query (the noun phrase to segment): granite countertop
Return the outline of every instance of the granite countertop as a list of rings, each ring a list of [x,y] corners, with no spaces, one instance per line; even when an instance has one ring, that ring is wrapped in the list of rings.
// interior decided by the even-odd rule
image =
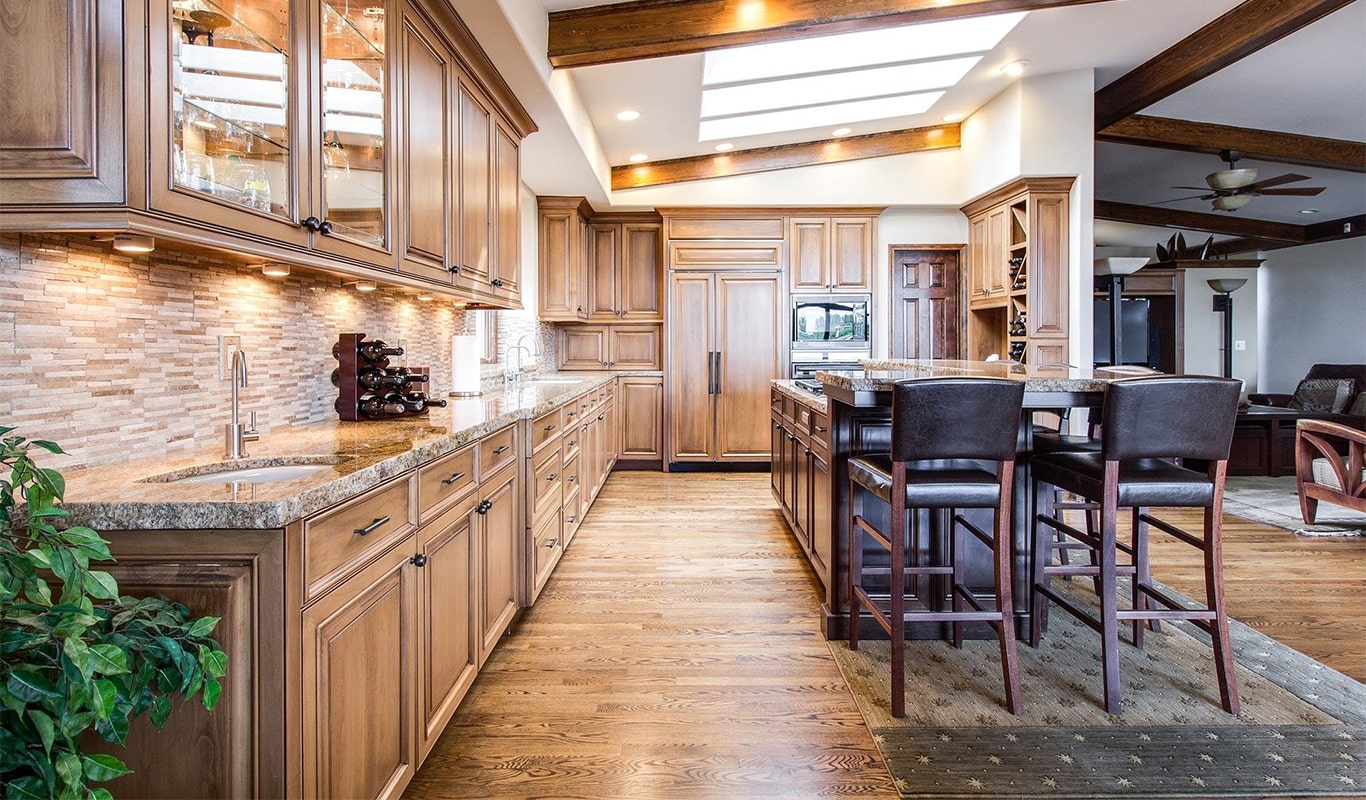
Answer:
[[[803,405],[822,414],[827,413],[827,400],[824,396],[814,394],[797,386],[793,380],[780,380],[772,380],[773,386],[782,394],[792,398]]]
[[[260,441],[247,443],[248,457],[232,463],[224,458],[221,444],[171,458],[155,453],[116,464],[66,472],[66,504],[74,522],[102,530],[139,529],[276,529],[365,492],[375,486],[522,419],[534,418],[621,375],[658,375],[659,371],[560,373],[524,381],[520,388],[498,387],[472,398],[450,398],[447,408],[431,408],[426,416],[371,422],[327,421],[262,432]],[[327,465],[321,470],[296,479],[267,483],[196,483],[155,481],[156,476],[178,478],[230,469],[279,466],[302,463]]]
[[[1108,382],[1120,378],[1159,374],[1155,371],[1142,367],[1116,367],[1078,368],[1065,365],[1023,365],[1012,362],[988,362],[953,360],[863,360],[864,369],[860,371],[820,371],[814,376],[823,383],[850,391],[887,391],[895,381],[918,378],[963,376],[1001,378],[1023,381],[1030,392],[1074,392],[1101,391]]]

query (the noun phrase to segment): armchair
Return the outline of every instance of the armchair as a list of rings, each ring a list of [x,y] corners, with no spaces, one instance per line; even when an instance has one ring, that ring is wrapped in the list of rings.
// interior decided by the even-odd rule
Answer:
[[[1296,429],[1296,473],[1302,516],[1307,525],[1314,522],[1319,501],[1328,502],[1366,513],[1366,431],[1324,420],[1300,419]]]

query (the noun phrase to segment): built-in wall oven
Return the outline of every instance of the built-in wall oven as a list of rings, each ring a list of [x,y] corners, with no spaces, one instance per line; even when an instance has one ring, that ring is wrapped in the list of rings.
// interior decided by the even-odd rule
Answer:
[[[792,296],[791,347],[793,351],[806,350],[833,351],[868,351],[870,347],[869,331],[871,295],[796,295]]]

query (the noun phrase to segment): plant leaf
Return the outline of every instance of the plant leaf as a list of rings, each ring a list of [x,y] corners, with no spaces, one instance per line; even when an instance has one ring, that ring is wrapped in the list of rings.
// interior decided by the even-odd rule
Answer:
[[[82,766],[79,757],[71,752],[63,752],[58,754],[55,763],[57,774],[65,786],[70,787],[77,786],[82,778]]]
[[[30,440],[30,444],[54,454],[62,454],[65,452],[57,443],[46,440]],[[0,434],[7,433],[10,429],[4,429]]]
[[[91,800],[114,800],[112,793],[108,790],[102,787],[91,789]]]
[[[16,697],[27,703],[38,703],[49,700],[55,700],[61,697],[50,680],[38,673],[33,671],[16,669],[11,674],[6,684],[6,688]]]
[[[217,625],[221,618],[217,617],[207,616],[195,620],[190,626],[187,635],[193,638],[201,638],[209,636]]]
[[[56,735],[56,726],[51,716],[44,711],[36,708],[31,708],[27,712],[28,716],[39,736],[44,748],[44,752],[50,755]]]
[[[215,708],[221,693],[221,685],[219,681],[212,678],[205,680],[203,698],[203,705],[206,710],[211,711]]]
[[[91,781],[98,782],[104,782],[130,773],[131,771],[122,761],[111,755],[95,753],[82,756],[82,760],[87,778]]]
[[[220,678],[226,676],[227,655],[220,650],[209,648],[201,644],[199,652],[199,662],[206,675],[211,678]]]
[[[89,707],[95,712],[97,719],[106,720],[115,710],[115,703],[117,691],[113,682],[107,679],[99,679],[89,684],[88,693]]]
[[[84,588],[87,594],[100,599],[113,600],[118,600],[118,585],[115,579],[107,572],[95,570],[85,573]]]
[[[112,675],[125,674],[129,672],[128,666],[127,653],[116,645],[110,644],[96,644],[89,648],[94,666],[94,671],[104,675]]]
[[[5,783],[5,794],[6,800],[48,800],[50,795],[45,784],[40,778],[33,776],[25,776]]]
[[[169,700],[163,696],[157,696],[153,701],[149,713],[150,719],[154,725],[159,729],[163,727],[168,717],[172,710],[172,706]]]

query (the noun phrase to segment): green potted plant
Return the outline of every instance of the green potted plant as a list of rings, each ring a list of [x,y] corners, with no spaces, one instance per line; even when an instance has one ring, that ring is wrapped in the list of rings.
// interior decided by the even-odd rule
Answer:
[[[87,751],[91,730],[103,740],[123,745],[131,721],[145,713],[160,728],[172,710],[171,697],[199,697],[210,711],[220,698],[227,657],[211,635],[219,620],[214,617],[191,618],[185,606],[159,598],[121,597],[114,577],[91,564],[112,561],[107,541],[89,527],[69,525],[68,512],[61,507],[66,483],[58,471],[38,466],[30,456],[30,447],[61,454],[58,444],[12,435],[13,428],[0,426],[0,775],[4,776],[5,800],[36,798],[113,798],[108,788],[94,786],[130,772],[115,755]]]

